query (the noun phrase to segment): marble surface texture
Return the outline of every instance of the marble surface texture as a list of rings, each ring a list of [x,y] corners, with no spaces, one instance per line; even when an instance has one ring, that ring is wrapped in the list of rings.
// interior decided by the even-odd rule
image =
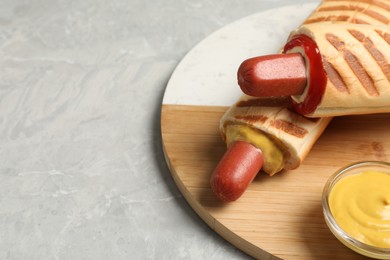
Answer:
[[[0,0],[0,231],[0,259],[242,259],[250,258],[232,246],[207,226],[188,205],[173,181],[163,156],[160,129],[161,102],[167,82],[176,66],[188,51],[209,34],[229,23],[251,14],[291,3],[287,0],[224,0],[220,1],[198,0],[194,1],[176,0],[156,1],[126,0]],[[295,0],[294,3],[320,2],[312,0]]]

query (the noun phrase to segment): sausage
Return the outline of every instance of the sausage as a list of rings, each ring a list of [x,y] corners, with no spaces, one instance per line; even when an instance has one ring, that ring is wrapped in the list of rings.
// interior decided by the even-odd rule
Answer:
[[[263,163],[263,156],[261,150],[251,144],[244,141],[236,141],[231,144],[212,174],[210,182],[212,190],[219,199],[225,202],[229,202],[237,200],[244,192],[260,170],[261,170]]]
[[[307,82],[305,61],[301,54],[297,53],[290,53],[288,54],[278,54],[255,57],[243,61],[238,70],[237,75],[238,84],[243,92],[248,95],[258,97],[277,97],[299,95],[303,93]]]

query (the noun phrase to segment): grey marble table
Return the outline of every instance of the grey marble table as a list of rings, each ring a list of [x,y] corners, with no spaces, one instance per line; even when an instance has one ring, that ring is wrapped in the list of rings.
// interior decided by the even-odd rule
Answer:
[[[188,205],[176,187],[163,157],[160,128],[161,101],[168,80],[175,67],[188,51],[207,35],[235,20],[260,11],[292,3],[320,2],[305,0],[226,0],[218,1],[200,0],[196,1],[172,0],[161,1],[121,0],[0,0],[0,7],[0,239],[0,259],[245,259],[249,257],[232,246],[207,226]]]

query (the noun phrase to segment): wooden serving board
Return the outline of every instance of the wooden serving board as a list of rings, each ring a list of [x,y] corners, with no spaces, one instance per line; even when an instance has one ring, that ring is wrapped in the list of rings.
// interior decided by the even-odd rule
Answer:
[[[389,160],[390,142],[390,114],[340,117],[333,120],[300,167],[295,170],[282,172],[270,177],[264,173],[257,176],[244,195],[234,203],[222,203],[213,195],[209,184],[210,176],[226,149],[218,131],[219,120],[228,107],[242,95],[236,83],[236,71],[241,61],[252,56],[278,52],[288,33],[299,25],[317,5],[305,4],[288,6],[259,13],[245,18],[223,28],[209,36],[192,49],[180,63],[174,72],[167,86],[162,104],[161,122],[162,138],[165,156],[175,182],[191,206],[210,227],[231,243],[253,257],[260,259],[363,259],[363,257],[353,252],[336,239],[326,226],[323,215],[321,202],[322,190],[329,176],[344,165],[361,160]]]
[[[209,183],[211,173],[226,150],[218,131],[218,122],[227,107],[190,106],[181,105],[162,105],[162,135],[165,155],[176,184],[190,205],[210,227],[231,243],[250,255],[258,259],[335,259],[365,259],[340,243],[329,230],[324,220],[321,203],[322,189],[329,176],[339,168],[347,164],[361,160],[390,160],[390,114],[379,115],[354,116],[335,118],[317,142],[304,162],[298,169],[279,173],[271,177],[263,173],[259,174],[244,195],[234,203],[221,203],[212,193]]]

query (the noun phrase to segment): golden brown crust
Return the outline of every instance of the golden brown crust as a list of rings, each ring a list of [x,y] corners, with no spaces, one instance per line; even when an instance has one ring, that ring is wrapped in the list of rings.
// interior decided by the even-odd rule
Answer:
[[[265,134],[277,143],[280,149],[286,154],[285,169],[295,169],[307,155],[313,145],[329,123],[332,118],[323,118],[315,119],[305,117],[294,112],[285,106],[276,106],[273,104],[286,104],[287,98],[281,98],[273,99],[273,103],[267,98],[256,98],[243,95],[239,101],[228,110],[222,118],[220,124],[220,128],[223,138],[225,138],[226,125],[233,124],[244,124],[256,129],[261,133]],[[252,104],[253,102],[257,106],[244,106],[241,104]]]
[[[306,116],[316,117],[327,116],[334,116],[350,114],[364,114],[373,113],[390,112],[390,46],[383,36],[389,34],[390,27],[381,25],[368,25],[341,23],[336,24],[328,23],[319,23],[315,24],[307,24],[302,26],[290,35],[305,34],[315,40],[319,48],[323,58],[324,68],[328,76],[327,86],[321,102],[314,113]]]
[[[304,23],[307,24],[330,21],[328,22],[343,22],[359,24],[375,24],[390,25],[390,0],[356,0],[352,1],[338,0],[325,0],[316,9],[308,18]]]

